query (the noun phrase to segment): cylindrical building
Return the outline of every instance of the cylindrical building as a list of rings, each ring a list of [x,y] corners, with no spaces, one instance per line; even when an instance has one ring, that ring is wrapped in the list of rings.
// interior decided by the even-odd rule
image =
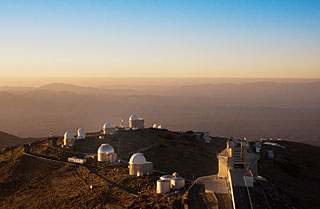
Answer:
[[[133,114],[129,117],[129,127],[132,129],[143,129],[144,127],[144,120],[143,118],[139,118],[137,115]]]
[[[129,171],[129,175],[141,176],[145,174],[149,174],[152,173],[153,169],[153,165],[152,162],[147,162],[146,159],[142,153],[136,153],[132,155],[129,161],[129,167],[128,165]]]
[[[171,188],[175,190],[179,190],[185,187],[185,179],[181,177],[173,177],[171,180]]]
[[[97,160],[100,162],[115,162],[117,159],[116,152],[115,154],[114,149],[111,145],[107,144],[100,144],[102,145],[98,148],[97,155]]]
[[[170,181],[168,180],[157,180],[157,184],[156,193],[160,194],[164,194],[170,192]]]
[[[73,146],[75,141],[74,135],[72,131],[66,131],[64,135],[64,146]]]

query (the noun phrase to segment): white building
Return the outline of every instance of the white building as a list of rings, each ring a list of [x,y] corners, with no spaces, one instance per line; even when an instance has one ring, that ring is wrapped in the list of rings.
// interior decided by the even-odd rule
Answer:
[[[143,118],[139,118],[137,115],[133,114],[132,114],[129,119],[129,126],[131,129],[136,128],[140,129],[144,129],[144,120]]]
[[[147,175],[153,172],[153,166],[152,162],[148,162],[142,153],[136,153],[132,155],[129,161],[129,167],[128,165],[129,171],[129,175],[140,176]]]
[[[117,159],[117,155],[114,150],[114,149],[111,145],[107,144],[100,144],[102,145],[98,148],[97,155],[97,160],[100,162],[115,162]]]
[[[171,182],[168,180],[157,180],[157,184],[156,193],[158,194],[162,194],[169,193],[170,191]]]
[[[164,127],[161,123],[158,127],[158,129],[164,129]]]
[[[228,178],[229,176],[229,170],[232,169],[241,169],[247,171],[251,170],[254,175],[258,174],[257,173],[257,162],[259,158],[259,156],[255,154],[251,153],[249,153],[249,145],[247,141],[245,140],[239,140],[231,139],[227,141],[227,148],[225,149],[217,155],[219,167],[218,176],[221,177]]]
[[[75,140],[75,139],[74,135],[72,131],[66,131],[64,135],[64,146],[65,146],[69,147],[74,146]]]
[[[110,134],[110,135],[115,133],[115,128],[112,128],[111,124],[109,123],[105,123],[103,126],[103,134]]]
[[[78,134],[77,139],[85,139],[86,137],[86,133],[84,129],[83,128],[79,128],[77,132]]]
[[[86,159],[74,157],[70,157],[72,158],[68,158],[68,162],[76,163],[81,164],[82,164],[86,163]]]
[[[175,190],[179,190],[185,187],[185,179],[181,177],[173,177],[171,180],[171,189]]]

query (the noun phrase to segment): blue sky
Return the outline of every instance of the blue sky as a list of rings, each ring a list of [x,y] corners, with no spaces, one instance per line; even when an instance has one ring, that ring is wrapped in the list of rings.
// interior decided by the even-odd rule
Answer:
[[[16,1],[2,0],[0,4],[0,70],[0,76],[14,76],[18,75],[35,76],[70,76],[76,73],[80,76],[93,76],[97,74],[104,76],[151,76],[228,77],[320,77],[320,1],[262,1],[230,1],[226,0],[216,1],[168,1],[164,0],[90,1],[73,0],[55,1]]]

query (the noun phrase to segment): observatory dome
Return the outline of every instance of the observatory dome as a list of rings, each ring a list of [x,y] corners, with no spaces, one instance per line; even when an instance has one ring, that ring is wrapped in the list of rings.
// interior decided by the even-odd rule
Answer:
[[[114,149],[111,145],[107,144],[101,144],[101,145],[98,150],[98,154],[101,153],[105,153],[109,154],[114,153]]]
[[[129,121],[135,120],[139,120],[138,116],[134,114],[132,114],[129,119]]]
[[[85,139],[86,135],[86,133],[84,129],[83,128],[79,128],[77,132],[78,134],[77,139]]]
[[[72,131],[66,131],[64,135],[64,138],[67,139],[73,139],[74,137],[74,135]]]
[[[85,134],[86,134],[84,129],[83,128],[79,128],[77,132],[78,132],[78,136],[85,136]]]
[[[155,128],[155,130],[158,126],[156,123],[152,125],[154,126],[151,128]]]
[[[146,159],[142,153],[136,153],[132,155],[129,162],[131,164],[143,164],[147,163]]]
[[[103,129],[111,128],[111,124],[110,123],[106,123],[103,125]]]

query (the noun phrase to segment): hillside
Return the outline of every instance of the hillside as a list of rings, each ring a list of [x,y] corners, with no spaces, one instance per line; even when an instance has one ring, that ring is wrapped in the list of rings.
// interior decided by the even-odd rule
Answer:
[[[68,150],[63,149],[53,146],[52,140],[45,140],[34,142],[28,145],[14,147],[5,149],[0,154],[0,204],[5,208],[16,208],[20,207],[33,208],[68,208],[72,207],[81,208],[181,208],[181,198],[185,191],[176,193],[172,192],[166,195],[159,195],[155,193],[155,183],[160,175],[176,172],[187,179],[187,189],[190,184],[190,180],[202,176],[216,174],[218,165],[217,163],[216,154],[225,148],[225,138],[213,138],[209,144],[204,144],[199,138],[192,134],[172,132],[166,130],[146,129],[134,131],[121,131],[114,135],[108,136],[104,139],[98,139],[99,133],[88,134],[87,138],[76,142],[76,146]],[[258,165],[259,175],[266,177],[269,183],[259,183],[258,187],[251,190],[254,200],[254,204],[257,209],[263,208],[265,204],[262,191],[265,193],[270,205],[275,209],[292,208],[307,208],[314,209],[319,208],[320,203],[317,197],[317,192],[320,185],[320,179],[318,174],[320,170],[320,147],[291,142],[281,141],[280,143],[287,148],[263,147],[260,161]],[[82,166],[65,163],[70,156],[84,157],[84,153],[95,153],[101,143],[109,143],[114,147],[123,161],[117,165],[109,166],[103,163],[98,163],[94,160],[89,160],[86,166]],[[138,152],[143,152],[147,160],[153,162],[154,168],[157,172],[150,176],[136,178],[128,175],[127,162],[132,154]],[[275,155],[275,159],[268,159],[266,151],[273,148]],[[44,157],[49,159],[43,159],[28,155],[25,152]],[[57,140],[57,145],[62,145],[62,138]],[[90,185],[94,185],[95,189],[89,189]]]
[[[26,139],[20,138],[16,136],[0,131],[0,149],[7,147],[14,146],[19,144],[23,144],[28,143],[34,140],[32,139]]]
[[[263,176],[268,179],[269,182],[274,185],[283,192],[294,198],[295,201],[303,208],[313,208],[315,209],[320,207],[320,201],[318,197],[318,194],[320,186],[320,147],[305,144],[285,141],[282,141],[278,143],[287,148],[271,147],[265,147],[262,152],[258,167],[259,171],[259,175]],[[274,150],[274,159],[268,159],[266,151],[270,149]]]

